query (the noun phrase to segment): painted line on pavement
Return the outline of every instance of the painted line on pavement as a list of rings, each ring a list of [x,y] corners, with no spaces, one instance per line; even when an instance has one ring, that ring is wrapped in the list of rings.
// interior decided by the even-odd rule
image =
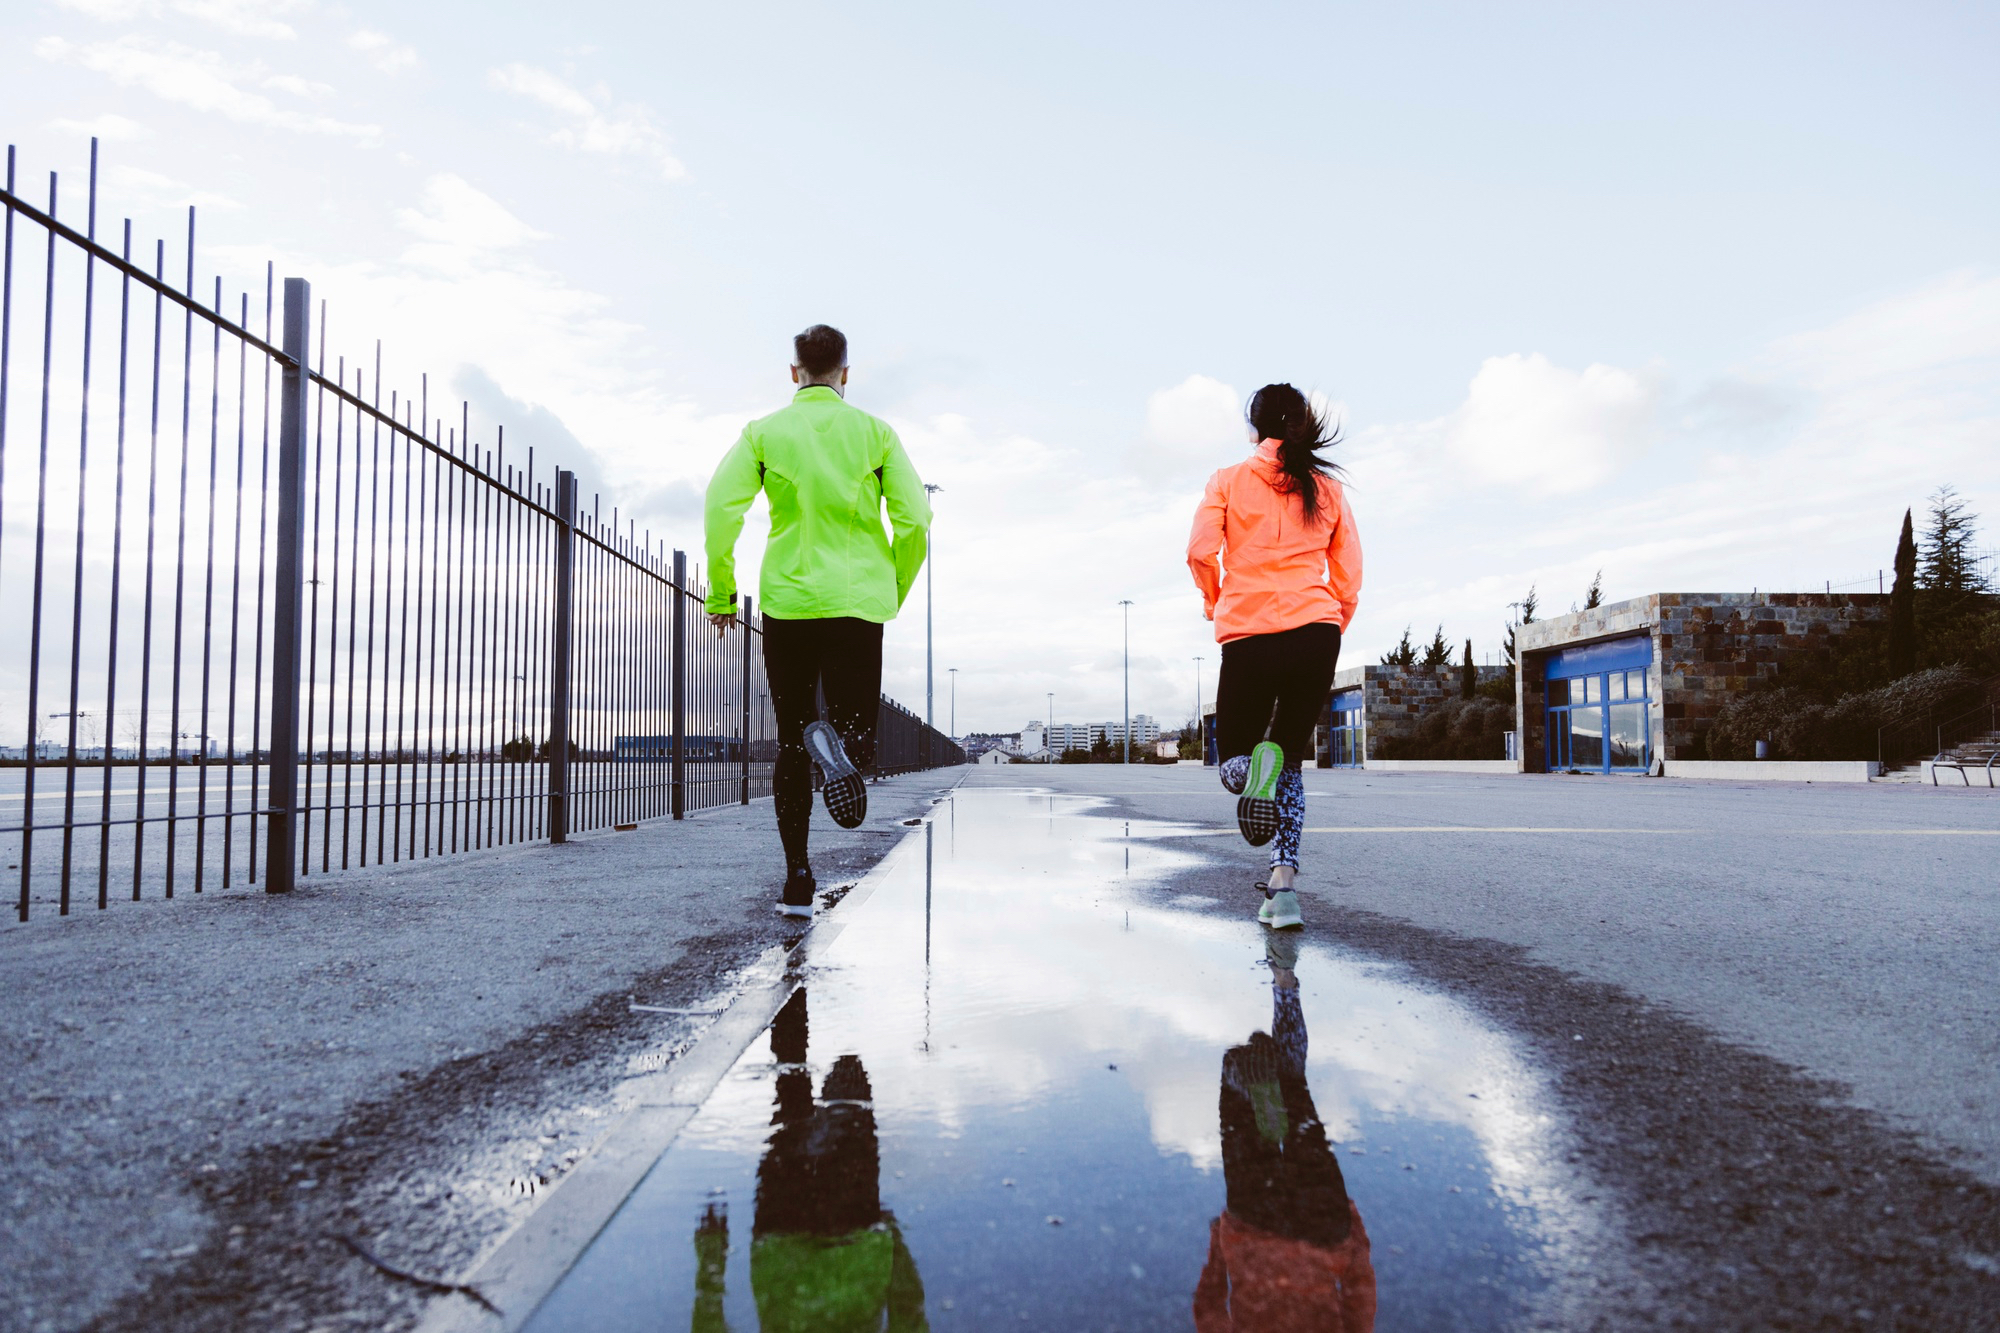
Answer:
[[[1305,828],[1301,832],[1315,834],[1570,834],[1593,835],[1664,835],[1679,836],[1752,832],[1765,837],[2000,837],[2000,829],[1723,829],[1602,827],[1504,826],[1322,826]],[[1213,837],[1240,836],[1235,828],[1214,828],[1143,836],[1168,837]]]

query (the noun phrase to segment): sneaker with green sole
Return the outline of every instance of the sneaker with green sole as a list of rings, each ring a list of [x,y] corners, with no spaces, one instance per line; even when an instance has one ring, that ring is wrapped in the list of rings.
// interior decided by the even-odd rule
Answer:
[[[1267,891],[1266,900],[1258,915],[1259,922],[1273,929],[1284,929],[1303,926],[1303,921],[1296,892],[1292,890]]]
[[[1249,756],[1249,772],[1238,805],[1239,830],[1252,846],[1263,846],[1274,837],[1278,829],[1279,813],[1275,795],[1283,760],[1282,748],[1273,742],[1265,741],[1254,746]]]

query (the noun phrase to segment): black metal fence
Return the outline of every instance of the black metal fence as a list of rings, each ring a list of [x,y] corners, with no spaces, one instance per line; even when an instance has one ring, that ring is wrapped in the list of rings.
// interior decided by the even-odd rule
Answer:
[[[1987,734],[1995,728],[1996,709],[2000,709],[2000,676],[1993,676],[1950,697],[1929,714],[1899,720],[1877,730],[1878,760],[1885,768],[1942,756],[1953,747]]]
[[[768,793],[776,746],[757,633],[748,618],[721,634],[709,625],[683,555],[581,502],[574,474],[507,448],[504,427],[475,425],[466,404],[435,414],[427,379],[410,395],[383,387],[379,343],[365,365],[328,355],[324,304],[314,311],[307,282],[266,271],[262,291],[226,297],[221,279],[197,283],[194,210],[170,271],[165,241],[135,255],[129,220],[111,244],[99,235],[96,143],[79,226],[51,172],[45,205],[24,196],[8,148],[0,277],[0,625],[0,802],[19,805],[19,821],[0,824],[25,921],[37,901],[67,913],[77,893],[108,901],[249,883],[284,892],[302,875],[472,850],[695,811]],[[877,751],[885,773],[964,762],[959,748],[885,697]],[[26,441],[36,446],[29,477],[16,459]],[[15,746],[7,718],[26,719]]]

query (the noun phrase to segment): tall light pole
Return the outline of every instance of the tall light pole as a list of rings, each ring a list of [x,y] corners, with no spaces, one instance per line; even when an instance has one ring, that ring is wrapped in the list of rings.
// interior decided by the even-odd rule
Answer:
[[[1124,609],[1124,714],[1123,737],[1123,762],[1128,765],[1130,761],[1130,739],[1131,719],[1129,703],[1129,609],[1133,602],[1126,598],[1119,603]]]
[[[933,685],[933,597],[934,543],[929,542],[927,532],[927,557],[925,562],[926,588],[926,725],[934,729],[934,721],[932,701]],[[941,492],[941,486],[926,483],[924,487],[928,496]]]
[[[1053,721],[1053,693],[1047,693],[1048,711],[1047,730],[1045,734],[1045,748],[1049,748],[1052,741]]]
[[[1193,659],[1196,663],[1194,720],[1197,739],[1201,743],[1204,761],[1206,753],[1203,717],[1201,709],[1201,667],[1204,660],[1204,656],[1196,655]]]
[[[955,689],[957,668],[949,668],[948,673],[951,678],[950,708],[951,736],[956,743],[957,735],[955,721]]]

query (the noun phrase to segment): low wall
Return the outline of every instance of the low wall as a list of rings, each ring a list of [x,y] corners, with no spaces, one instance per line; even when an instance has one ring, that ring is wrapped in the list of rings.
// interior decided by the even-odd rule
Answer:
[[[1989,770],[1975,764],[1963,770],[1948,765],[1942,774],[1936,772],[1933,761],[1925,760],[1918,765],[1925,784],[1948,786],[1990,787],[2000,775],[2000,764]]]
[[[1487,760],[1387,760],[1368,759],[1363,766],[1369,772],[1385,772],[1438,773],[1447,772],[1470,773],[1516,773],[1520,769],[1517,761],[1507,759]]]
[[[1666,759],[1664,763],[1664,775],[1673,778],[1859,783],[1866,782],[1878,775],[1880,765],[1874,761],[1699,761]]]

